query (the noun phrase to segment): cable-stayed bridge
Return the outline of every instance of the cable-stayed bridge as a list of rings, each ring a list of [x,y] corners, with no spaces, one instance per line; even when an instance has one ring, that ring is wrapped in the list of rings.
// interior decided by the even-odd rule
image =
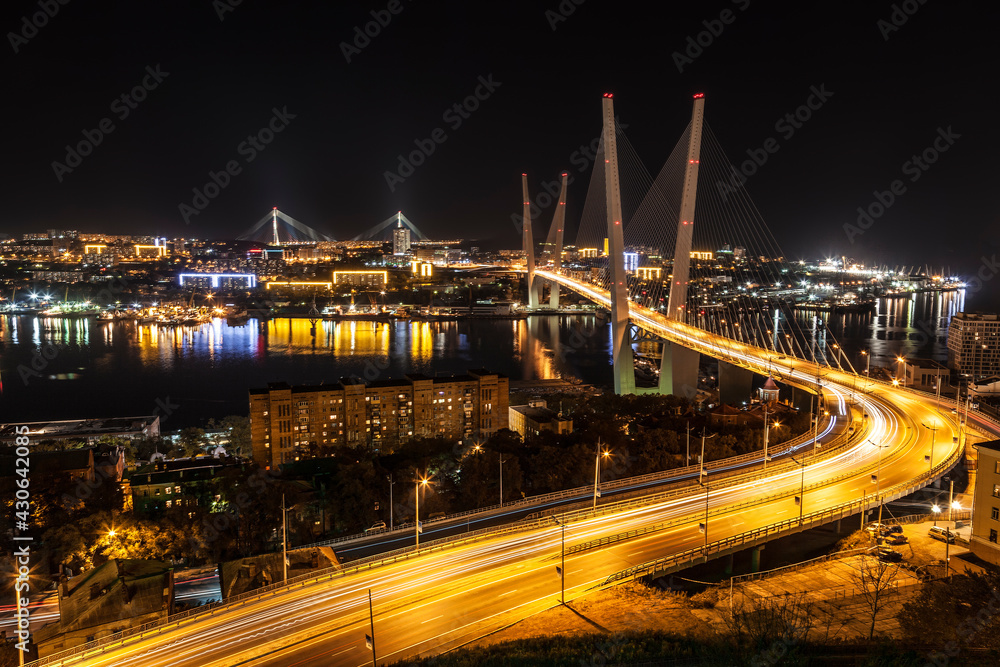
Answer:
[[[295,219],[275,207],[267,214],[240,236],[237,240],[255,241],[277,246],[292,244],[320,242],[333,240],[332,238]]]
[[[526,180],[524,244],[530,306],[539,307],[545,282],[574,291],[612,310],[616,392],[635,391],[630,344],[637,327],[665,343],[659,389],[683,391],[698,354],[712,355],[738,374],[773,374],[786,382],[823,392],[832,419],[822,432],[798,441],[782,462],[757,454],[710,468],[665,471],[659,480],[670,488],[659,494],[648,479],[635,480],[638,498],[598,504],[595,484],[594,507],[570,512],[550,498],[538,498],[539,516],[526,517],[505,506],[428,522],[417,549],[412,526],[373,536],[354,536],[331,546],[346,562],[341,566],[267,585],[205,610],[194,609],[48,657],[34,664],[151,667],[155,665],[357,665],[438,653],[458,647],[533,614],[623,580],[679,570],[793,534],[834,521],[862,519],[888,499],[902,497],[944,475],[958,462],[970,437],[997,437],[1000,424],[956,401],[944,400],[858,375],[821,329],[803,330],[781,309],[780,296],[793,287],[779,249],[739,186],[714,205],[695,192],[700,167],[723,178],[732,172],[711,164],[711,133],[702,122],[703,98],[696,98],[693,122],[658,177],[646,177],[614,120],[611,97],[604,97],[604,137],[575,239],[588,261],[561,261],[562,248],[535,256]],[[565,180],[549,237],[559,243],[565,235]],[[734,256],[721,263],[699,255],[728,247]],[[379,553],[349,561],[357,545]],[[457,533],[429,540],[437,526]]]
[[[799,267],[786,261],[782,251],[744,187],[745,179],[728,159],[704,118],[705,98],[700,94],[694,97],[691,121],[654,178],[614,118],[613,98],[609,93],[602,100],[603,126],[600,145],[576,233],[576,257],[564,260],[566,177],[546,240],[547,253],[536,262],[526,175],[522,177],[524,212],[523,244],[529,308],[540,307],[545,283],[550,286],[549,307],[558,307],[560,285],[609,307],[613,334],[614,384],[616,393],[635,393],[632,342],[655,337],[663,344],[657,392],[692,395],[697,383],[698,355],[689,338],[681,341],[678,331],[712,333],[717,352],[738,344],[754,345],[780,356],[808,360],[818,366],[854,372],[849,359],[819,316],[803,321],[795,316],[788,298],[799,289]],[[749,395],[750,377],[724,364],[721,369],[723,398]]]

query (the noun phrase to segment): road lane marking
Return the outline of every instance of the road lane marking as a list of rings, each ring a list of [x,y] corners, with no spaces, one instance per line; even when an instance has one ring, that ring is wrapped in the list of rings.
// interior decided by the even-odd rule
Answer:
[[[632,552],[628,554],[626,554],[626,556],[630,556],[638,554],[644,553],[644,550],[639,550],[641,551]]]
[[[434,617],[421,622],[421,624],[425,624],[432,621],[442,618],[443,618],[443,615],[439,615],[441,616]]]
[[[502,594],[499,596],[497,597],[502,597],[510,594],[513,593],[517,592],[517,589],[513,589],[515,590],[512,590]]]

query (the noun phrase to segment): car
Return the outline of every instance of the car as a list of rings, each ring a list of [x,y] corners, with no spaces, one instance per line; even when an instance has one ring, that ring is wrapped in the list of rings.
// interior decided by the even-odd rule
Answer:
[[[383,521],[379,521],[374,524],[369,528],[365,530],[366,533],[370,533],[385,530],[387,524]]]
[[[946,528],[937,526],[934,526],[929,529],[928,534],[930,537],[952,544],[955,542],[955,534]]]
[[[909,541],[905,536],[900,533],[891,533],[884,537],[884,541],[889,544],[894,545],[898,545],[905,544]]]
[[[902,559],[902,554],[889,547],[881,546],[876,548],[876,555],[881,561],[888,562],[900,562]]]

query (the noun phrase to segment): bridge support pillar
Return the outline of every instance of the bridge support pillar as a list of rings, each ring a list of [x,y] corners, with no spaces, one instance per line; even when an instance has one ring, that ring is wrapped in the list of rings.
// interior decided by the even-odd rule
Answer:
[[[749,402],[752,392],[753,372],[739,366],[720,360],[718,364],[719,370],[719,377],[720,403],[725,404],[739,404],[745,401]]]
[[[659,394],[670,394],[680,396],[689,399],[693,399],[696,393],[698,381],[699,352],[669,341],[664,341],[661,363],[658,390]]]
[[[610,282],[609,289],[611,301],[612,353],[614,372],[614,390],[617,395],[635,394],[635,380],[633,354],[630,331],[627,276],[624,263],[624,248],[618,161],[616,143],[616,128],[612,96],[606,93],[602,103],[603,117],[602,153],[605,160],[605,194],[609,247],[608,251]]]
[[[727,577],[731,577],[733,572],[734,564],[734,554],[730,554],[726,559],[725,563],[724,574]]]
[[[753,547],[751,551],[751,572],[760,572],[760,553],[763,549],[765,545],[758,545],[760,546]]]

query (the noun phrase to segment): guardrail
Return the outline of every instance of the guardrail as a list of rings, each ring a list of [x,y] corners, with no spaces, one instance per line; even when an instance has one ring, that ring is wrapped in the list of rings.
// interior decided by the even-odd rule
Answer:
[[[683,569],[699,562],[706,562],[712,558],[732,553],[778,538],[866,511],[873,506],[873,498],[853,501],[803,516],[801,520],[794,518],[752,530],[711,543],[703,547],[695,548],[622,570],[609,576],[600,586],[605,586],[658,573],[665,574]],[[963,453],[960,448],[956,448],[948,458],[933,469],[912,480],[898,484],[886,490],[882,497],[882,502],[905,496],[920,488],[950,469],[959,461]]]
[[[392,564],[417,555],[460,546],[477,540],[532,530],[552,525],[546,516],[524,519],[505,526],[487,527],[459,535],[440,538],[424,543],[418,551],[413,547],[405,547],[391,552],[370,556],[347,562],[339,567],[333,567],[292,578],[284,582],[276,582],[257,589],[233,596],[223,601],[191,609],[67,650],[30,663],[30,667],[41,667],[88,654],[96,651],[103,652],[114,645],[123,645],[128,639],[179,626],[182,622],[203,615],[212,615],[217,611],[227,611],[234,607],[260,601],[266,596],[274,596],[292,589],[347,576],[361,571]],[[665,494],[657,494],[638,501],[601,505],[596,510],[572,512],[567,520],[574,521],[615,512],[631,507],[652,504],[659,500],[651,500]],[[849,440],[851,434],[846,430],[836,438]],[[688,488],[669,492],[671,497],[683,494]],[[741,479],[717,488],[723,488],[749,480]],[[713,512],[733,511],[729,508],[717,508]],[[765,473],[754,473],[758,478]],[[834,452],[828,448],[826,454]],[[773,468],[768,474],[775,474]],[[824,452],[816,451],[817,456]]]
[[[593,487],[588,485],[515,500],[482,508],[454,513],[447,516],[421,522],[425,527],[432,524],[443,524],[467,516],[536,505],[578,496],[585,497],[591,494]],[[697,475],[700,470],[700,465],[693,465],[626,478],[601,482],[601,491],[608,491],[630,486]],[[408,522],[396,525],[393,529],[379,529],[298,546],[295,549],[314,548],[332,546],[379,536],[404,534],[414,529],[414,523]],[[718,469],[756,460],[761,454],[760,449],[746,453],[705,463],[705,469],[710,472]],[[769,458],[784,456],[795,448],[807,443],[813,438],[808,432],[780,444],[769,451]],[[821,446],[833,447],[844,434],[840,434],[832,441]],[[818,450],[814,452],[804,453],[803,458],[823,453]],[[679,485],[688,483],[679,481]]]
[[[870,551],[870,547],[860,548],[845,550],[803,561],[765,571],[749,573],[730,577],[731,584],[764,579],[779,574],[793,571],[816,564],[833,560],[837,560],[863,552]]]
[[[591,549],[596,548],[685,523],[705,516],[709,518],[728,514],[749,507],[803,494],[856,475],[871,472],[877,468],[877,464],[870,464],[863,468],[857,469],[801,487],[796,490],[794,488],[767,496],[753,498],[735,505],[728,505],[711,509],[706,512],[693,513],[651,526],[631,530],[578,544],[566,549],[566,553],[577,553]],[[721,488],[728,488],[729,484]],[[574,516],[567,520],[574,520]],[[710,487],[707,492],[712,492]]]
[[[650,495],[643,495],[637,500],[622,500],[598,505],[596,509],[589,509],[581,505],[590,504],[589,500],[577,505],[532,513],[525,519],[535,519],[550,516],[568,517],[568,520],[577,520],[659,503],[685,494],[701,485],[697,480],[693,483],[687,481],[673,485],[671,489]],[[714,488],[718,490],[768,477],[777,473],[785,473],[799,468],[797,463],[786,460],[772,465],[766,472],[762,469],[748,472],[738,470],[721,472],[709,477],[714,480]],[[811,461],[817,458],[832,456],[851,444],[850,439],[855,435],[846,430],[827,446],[828,447],[804,454],[801,459]]]

